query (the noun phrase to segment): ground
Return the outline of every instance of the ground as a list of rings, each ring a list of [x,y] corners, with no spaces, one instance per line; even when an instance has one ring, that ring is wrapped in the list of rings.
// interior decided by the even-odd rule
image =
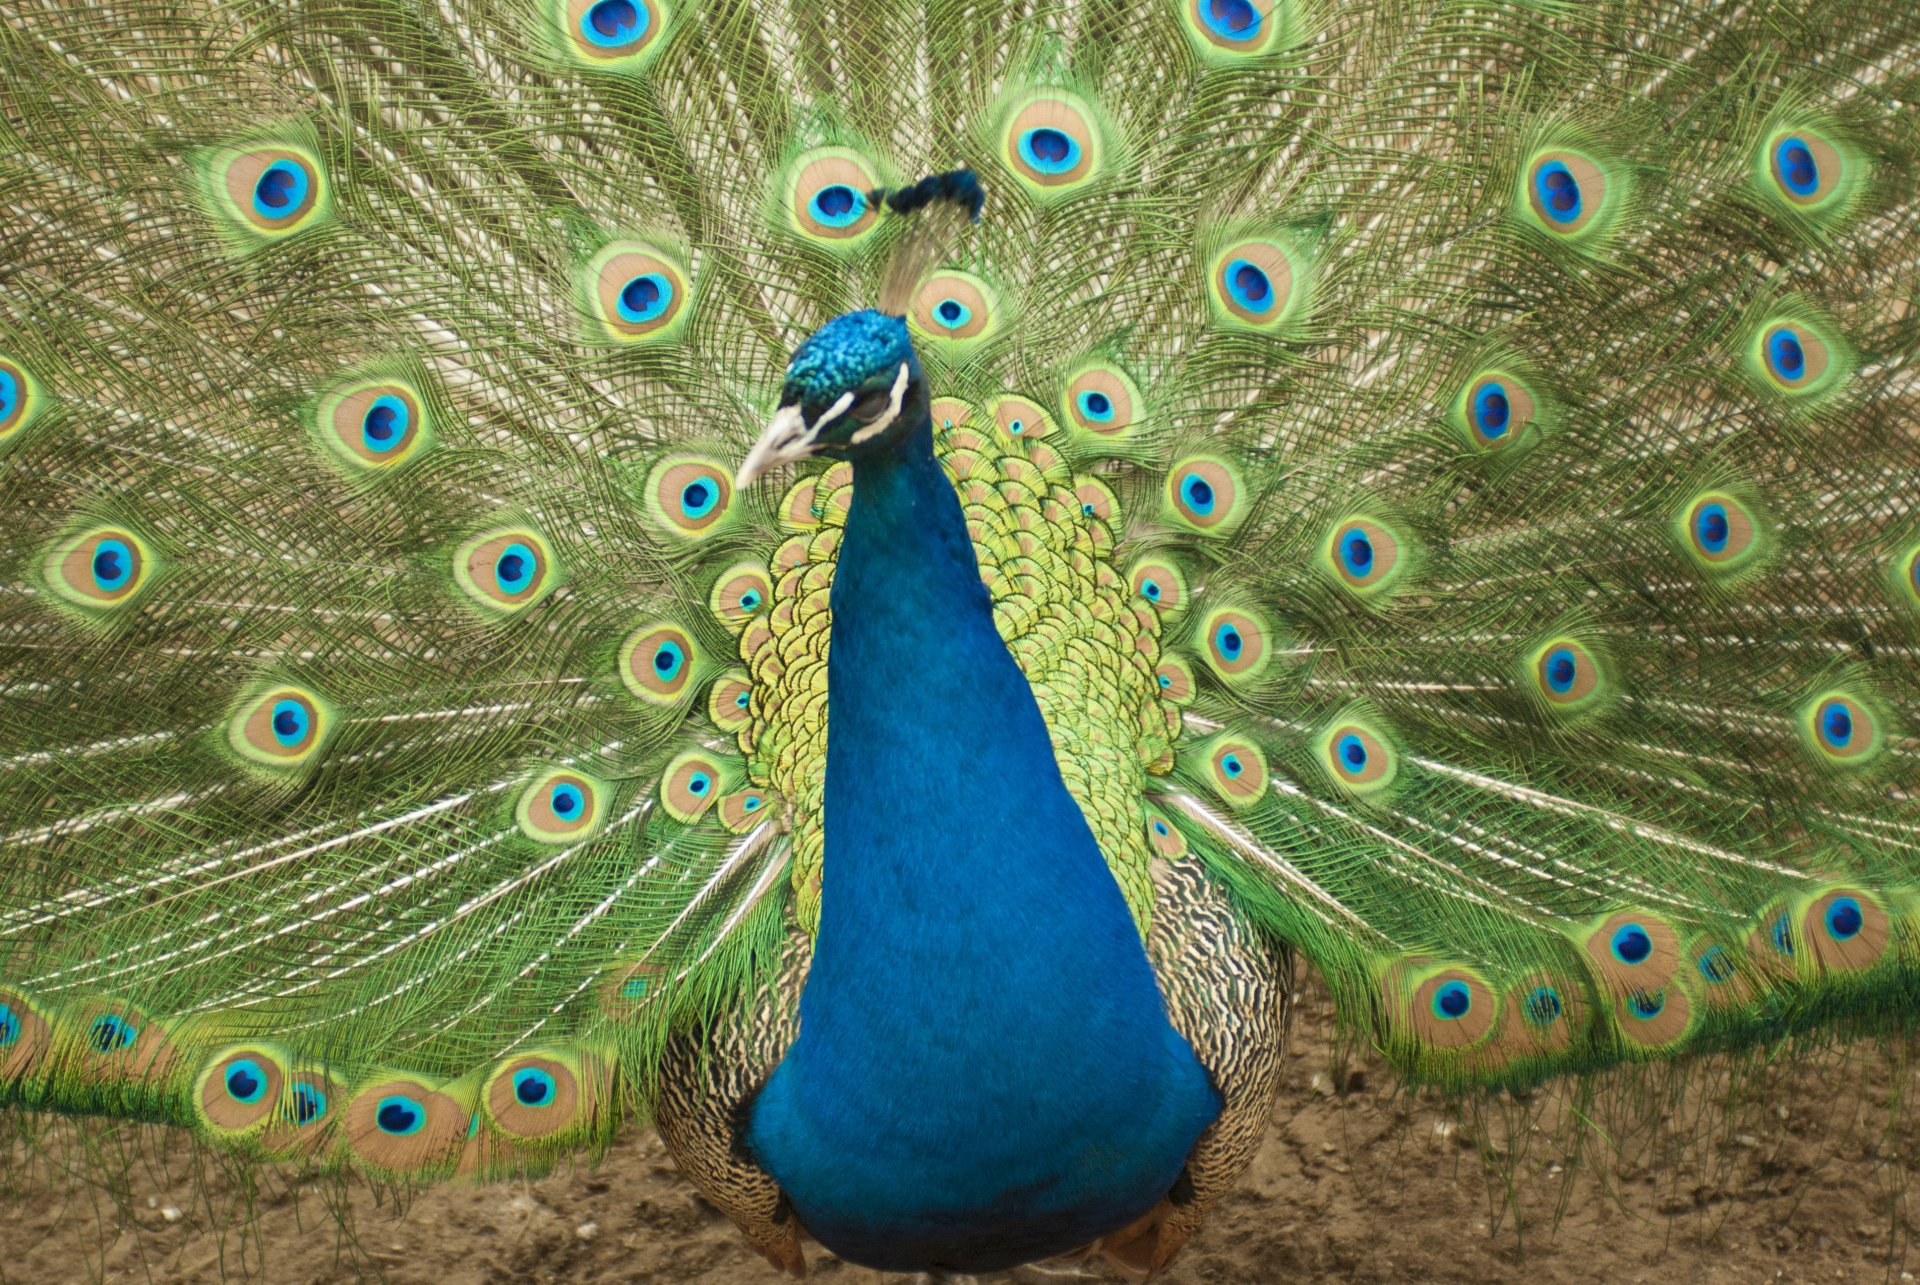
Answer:
[[[1912,1048],[1859,1044],[1778,1065],[1696,1066],[1683,1080],[1661,1070],[1614,1081],[1597,1098],[1575,1102],[1567,1085],[1463,1109],[1397,1089],[1377,1062],[1338,1050],[1326,998],[1310,986],[1300,1004],[1286,1082],[1255,1166],[1163,1279],[1166,1284],[1484,1282],[1721,1283],[1916,1280],[1920,1254],[1910,1253],[1906,1183],[1920,1127],[1891,1107],[1916,1074]],[[366,1281],[427,1285],[579,1282],[583,1285],[774,1285],[778,1279],[681,1177],[652,1133],[636,1130],[598,1166],[529,1183],[427,1190],[400,1212],[362,1183],[343,1191],[273,1179],[249,1197],[188,1150],[136,1142],[142,1159],[119,1198],[75,1177],[49,1184],[49,1171],[89,1172],[79,1160],[88,1146],[125,1145],[123,1134],[84,1141],[64,1124],[35,1143],[14,1142],[12,1169],[0,1171],[0,1282],[141,1281],[178,1285],[242,1281],[305,1285]],[[815,1252],[815,1275],[823,1281],[867,1285],[893,1280]],[[341,1199],[350,1213],[345,1230],[330,1206]]]

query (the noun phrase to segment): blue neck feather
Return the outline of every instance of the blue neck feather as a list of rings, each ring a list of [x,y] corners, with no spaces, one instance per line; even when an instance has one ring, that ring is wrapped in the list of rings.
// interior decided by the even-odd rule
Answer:
[[[1077,1247],[1140,1216],[1171,1188],[1198,1133],[1219,1112],[1219,1099],[1187,1043],[1171,1026],[1131,915],[1059,770],[1032,692],[996,630],[957,498],[934,456],[928,420],[895,448],[856,462],[854,494],[833,588],[822,915],[796,1041],[755,1102],[747,1139],[814,1236],[841,1255],[884,1270],[990,1271]]]

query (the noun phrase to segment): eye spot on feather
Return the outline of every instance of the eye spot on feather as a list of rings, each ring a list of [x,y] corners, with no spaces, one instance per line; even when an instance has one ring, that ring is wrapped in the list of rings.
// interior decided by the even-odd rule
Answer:
[[[658,0],[562,0],[560,20],[569,48],[585,62],[606,67],[637,65],[653,49],[664,27],[665,13]]]
[[[63,599],[77,606],[98,610],[117,608],[133,601],[151,580],[153,558],[143,539],[124,527],[98,527],[83,532],[57,545],[47,559],[46,573],[49,584]]]
[[[776,796],[758,789],[748,788],[720,797],[716,810],[725,829],[734,834],[747,833],[771,814]]]
[[[621,649],[619,670],[624,686],[636,697],[651,704],[666,706],[677,704],[688,691],[696,666],[698,652],[686,631],[670,623],[659,622],[642,627],[630,636]]]
[[[1726,574],[1751,564],[1763,548],[1762,529],[1753,509],[1731,494],[1718,491],[1708,491],[1695,496],[1681,513],[1681,533],[1686,549],[1703,569],[1713,574]]]
[[[1242,57],[1263,53],[1279,46],[1285,37],[1285,13],[1276,0],[1177,0],[1190,38],[1202,52],[1217,56]]]
[[[1537,416],[1539,403],[1530,386],[1506,371],[1488,370],[1476,375],[1461,394],[1455,410],[1455,422],[1470,446],[1478,450],[1495,451],[1508,449],[1522,440]]]
[[[723,625],[736,632],[746,627],[756,616],[764,614],[772,598],[773,588],[771,580],[764,568],[754,563],[740,563],[727,569],[717,578],[709,595],[708,605]]]
[[[642,1008],[664,992],[664,969],[660,964],[644,961],[613,965],[597,985],[601,1012],[615,1021],[629,1021],[638,1015]]]
[[[293,1087],[289,1112],[293,1123],[297,1126],[310,1125],[324,1118],[329,1110],[329,1097],[320,1085],[311,1083],[299,1083]]]
[[[680,755],[668,766],[661,779],[660,794],[662,803],[669,815],[682,823],[691,824],[699,820],[725,791],[727,773],[719,761],[701,752],[695,751]]]
[[[1551,638],[1533,649],[1527,668],[1534,692],[1553,715],[1563,718],[1595,711],[1610,694],[1605,671],[1594,653],[1580,640],[1564,635]]]
[[[1175,657],[1165,656],[1155,670],[1155,679],[1162,698],[1172,705],[1183,706],[1193,699],[1195,692],[1193,676],[1185,662]]]
[[[1498,1012],[1499,1000],[1484,980],[1466,969],[1446,968],[1422,980],[1415,987],[1406,1007],[1405,1020],[1410,1033],[1422,1044],[1443,1049],[1461,1049],[1480,1043],[1492,1031]]]
[[[22,365],[0,355],[0,444],[27,426],[38,409],[38,395],[36,385]]]
[[[1250,741],[1230,734],[1216,739],[1206,750],[1207,775],[1215,795],[1230,807],[1241,808],[1259,802],[1266,792],[1268,772],[1264,754]]]
[[[1333,783],[1347,793],[1361,797],[1377,794],[1389,788],[1397,778],[1399,767],[1398,755],[1389,738],[1379,729],[1366,722],[1350,718],[1336,720],[1319,738],[1319,758]]]
[[[487,533],[462,544],[455,557],[455,580],[477,605],[505,615],[520,611],[545,597],[555,584],[552,556],[544,540],[532,530],[511,528]]]
[[[1399,580],[1404,570],[1405,546],[1401,538],[1384,522],[1368,516],[1357,515],[1335,525],[1326,546],[1325,560],[1339,584],[1362,598],[1376,597]]]
[[[713,722],[723,730],[738,731],[751,723],[752,686],[750,678],[745,672],[735,670],[724,674],[713,683],[708,696],[708,713]]]
[[[1063,413],[1076,429],[1103,437],[1117,437],[1130,431],[1139,420],[1142,401],[1137,387],[1123,369],[1111,363],[1100,362],[1082,366],[1070,377],[1062,403]]]
[[[1164,616],[1170,616],[1184,607],[1188,594],[1184,577],[1177,565],[1165,559],[1148,559],[1135,564],[1129,573],[1129,583],[1132,592],[1148,601]]]
[[[1264,671],[1269,655],[1268,632],[1263,622],[1249,613],[1233,609],[1221,609],[1210,614],[1202,626],[1207,648],[1205,655],[1214,674],[1229,682],[1252,679]]]
[[[1240,510],[1241,487],[1237,473],[1223,460],[1212,457],[1191,457],[1174,463],[1167,476],[1167,500],[1173,515],[1186,526],[1203,533],[1221,533],[1235,525],[1243,515]]]
[[[687,316],[688,292],[684,270],[658,249],[638,243],[617,243],[600,251],[589,263],[586,278],[589,301],[607,337],[620,343],[641,342],[663,338]]]
[[[1050,416],[1031,400],[1022,396],[1008,395],[996,398],[989,404],[988,409],[997,426],[1010,438],[1025,441],[1042,438],[1054,431],[1054,425]]]
[[[1836,364],[1834,344],[1811,322],[1792,318],[1776,318],[1763,323],[1756,332],[1748,364],[1761,373],[1760,384],[1769,391],[1796,400],[1817,400],[1838,388],[1842,369]]]
[[[416,389],[393,380],[362,384],[330,394],[320,402],[321,441],[346,463],[370,470],[390,468],[412,457],[427,427],[423,401]]]
[[[1275,238],[1258,238],[1236,242],[1216,257],[1209,273],[1209,295],[1216,319],[1224,324],[1261,331],[1277,330],[1297,312],[1297,285],[1301,268],[1296,250]]]
[[[932,339],[968,347],[996,330],[996,293],[980,277],[955,270],[942,270],[931,274],[916,292],[908,314],[909,327],[917,334]]]
[[[1150,807],[1147,811],[1146,835],[1148,843],[1158,855],[1171,859],[1178,859],[1188,854],[1189,846],[1184,834],[1165,815]]]
[[[688,540],[699,540],[717,531],[733,515],[735,507],[731,476],[720,462],[702,456],[674,455],[657,462],[649,472],[645,492],[647,512],[662,530]]]
[[[1066,192],[1090,179],[1100,162],[1102,140],[1090,110],[1078,97],[1061,91],[1042,91],[1026,95],[1017,101],[1007,116],[1003,132],[1002,158],[1016,178],[1037,195],[1050,195]]]
[[[1681,970],[1682,956],[1678,934],[1664,918],[1641,910],[1619,911],[1601,921],[1587,933],[1584,944],[1587,955],[1610,992],[1618,1001],[1639,993],[1651,995],[1665,989]]]
[[[1610,185],[1605,168],[1591,156],[1567,149],[1552,149],[1535,154],[1528,163],[1525,180],[1525,206],[1532,214],[1535,225],[1559,237],[1576,238],[1603,226],[1609,213]]]
[[[522,794],[516,808],[516,821],[524,835],[537,842],[555,844],[576,842],[590,835],[597,827],[601,817],[605,787],[593,779],[575,771],[563,769],[548,772],[535,779]]]
[[[280,1058],[262,1046],[239,1046],[225,1050],[214,1057],[200,1075],[195,1097],[201,1122],[216,1132],[231,1135],[249,1132],[268,1124],[282,1109],[286,1069]]]
[[[1076,479],[1074,493],[1081,505],[1082,516],[1102,522],[1112,522],[1117,512],[1117,502],[1112,492],[1103,484],[1091,478]]]
[[[1881,900],[1861,888],[1843,887],[1828,891],[1808,904],[1801,917],[1801,933],[1814,966],[1826,972],[1853,972],[1873,967],[1885,958],[1894,940],[1892,921]]]
[[[1561,1018],[1564,1006],[1557,990],[1549,986],[1537,986],[1528,993],[1521,1006],[1522,1015],[1529,1024],[1540,1027],[1549,1026]]]
[[[797,232],[832,249],[846,249],[863,240],[878,224],[879,209],[867,195],[881,186],[877,173],[859,153],[843,148],[821,148],[802,154],[788,170],[786,203],[792,225]]]
[[[308,224],[323,204],[324,182],[318,161],[301,151],[287,147],[261,146],[230,153],[224,161],[222,186],[230,215],[244,228],[258,236],[275,237],[290,233]]]
[[[1819,131],[1807,129],[1774,132],[1763,147],[1764,167],[1774,194],[1802,213],[1815,213],[1832,204],[1848,178],[1845,159],[1839,149]]]
[[[23,1079],[39,1066],[52,1045],[53,1033],[50,1025],[23,993],[9,988],[0,988],[0,1082],[14,1083]]]
[[[1875,760],[1887,745],[1884,731],[1873,709],[1862,699],[1844,691],[1835,690],[1821,694],[1804,707],[1802,715],[1803,735],[1819,759],[1835,767],[1853,768],[1863,766]]]
[[[314,693],[302,687],[283,686],[266,689],[243,703],[228,724],[228,743],[242,758],[264,767],[290,767],[306,762],[316,756],[331,729],[332,715],[328,706]]]
[[[87,1040],[89,1047],[97,1054],[110,1055],[124,1051],[134,1045],[139,1035],[139,1028],[131,1022],[119,1016],[108,1014],[95,1017],[88,1029]]]

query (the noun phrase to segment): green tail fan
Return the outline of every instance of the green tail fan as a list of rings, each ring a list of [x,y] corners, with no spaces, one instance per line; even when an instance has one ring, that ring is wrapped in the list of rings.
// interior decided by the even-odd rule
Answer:
[[[1235,1110],[1264,1110],[1280,1032],[1241,1014],[1236,968],[1283,995],[1291,951],[1322,973],[1348,1026],[1411,1080],[1470,1092],[1814,1034],[1904,1030],[1920,1010],[1920,519],[1912,500],[1920,19],[1903,0],[1747,5],[1191,0],[872,4],[327,0],[294,8],[16,5],[0,24],[0,174],[0,860],[0,1106],[169,1122],[238,1157],[414,1180],[538,1173],[652,1118],[679,1154],[699,1153],[704,1101],[749,1102],[785,1048],[834,871],[825,802],[834,574],[858,504],[854,464],[829,457],[742,479],[797,345],[830,318],[883,301],[925,366],[933,431],[1000,634],[1027,678],[1062,775],[1140,930],[1172,1015]],[[938,252],[887,199],[917,176],[966,165],[988,191],[984,218]],[[800,1253],[761,1171],[685,1166],[778,1265]],[[1113,1227],[1115,1262],[1162,1267],[1221,1189],[1204,1184],[1138,1251]],[[874,805],[912,828],[923,780]]]

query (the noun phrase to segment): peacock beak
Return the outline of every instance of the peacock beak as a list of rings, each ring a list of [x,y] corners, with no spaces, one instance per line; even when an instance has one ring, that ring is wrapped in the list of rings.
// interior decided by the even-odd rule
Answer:
[[[796,403],[779,409],[738,470],[735,480],[736,489],[743,488],[778,466],[805,458],[812,454],[818,433],[818,424],[811,427],[806,423],[802,406]]]

